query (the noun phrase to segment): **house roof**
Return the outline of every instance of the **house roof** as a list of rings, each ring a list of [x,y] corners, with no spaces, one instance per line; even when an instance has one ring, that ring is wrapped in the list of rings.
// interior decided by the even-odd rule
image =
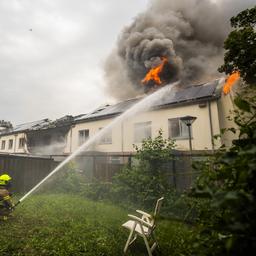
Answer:
[[[191,103],[200,101],[205,100],[214,99],[220,96],[219,92],[217,91],[218,81],[219,80],[216,80],[210,83],[193,86],[176,92],[176,93],[172,94],[168,94],[161,98],[159,102],[156,102],[155,107],[159,106],[163,106],[176,104],[187,103]]]
[[[218,84],[218,80],[212,81],[214,82],[204,84],[196,85],[177,91],[174,93],[167,94],[158,101],[155,101],[152,108],[167,108],[171,105],[189,104],[193,104],[201,101],[217,99],[220,95],[217,89]],[[108,105],[102,106],[98,108],[90,113],[86,114],[74,119],[75,122],[82,122],[100,119],[103,119],[118,115],[124,112],[137,102],[143,98],[136,98],[120,102],[114,105]]]
[[[90,113],[84,115],[79,117],[80,118],[75,118],[75,122],[76,121],[84,120],[91,119],[89,120],[102,117],[108,117],[116,115],[121,113],[127,110],[128,109],[137,102],[140,100],[138,99],[131,99],[121,102],[120,102],[114,105],[106,105],[99,108],[98,108]]]
[[[69,125],[73,122],[74,118],[74,117],[70,115],[66,115],[66,116],[60,118],[53,121],[49,119],[44,119],[36,121],[26,123],[17,125],[12,128],[8,129],[5,129],[0,131],[0,135],[5,135],[22,132],[29,131],[41,130],[59,127],[63,127],[64,126]]]
[[[46,125],[47,124],[49,124],[50,120],[48,119],[43,119],[41,120],[35,121],[22,124],[17,125],[12,128],[3,130],[0,133],[0,135],[7,134],[16,133],[29,130],[34,130]]]

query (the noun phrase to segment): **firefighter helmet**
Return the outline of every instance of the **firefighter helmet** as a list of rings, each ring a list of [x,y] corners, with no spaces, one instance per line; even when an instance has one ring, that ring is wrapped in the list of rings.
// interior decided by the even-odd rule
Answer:
[[[11,181],[12,178],[7,174],[4,174],[0,176],[0,187],[1,185],[4,186],[8,185]]]

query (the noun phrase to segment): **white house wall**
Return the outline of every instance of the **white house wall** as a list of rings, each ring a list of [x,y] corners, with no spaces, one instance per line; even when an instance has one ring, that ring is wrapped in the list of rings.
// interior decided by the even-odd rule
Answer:
[[[100,151],[107,152],[129,152],[134,151],[133,145],[134,143],[134,124],[140,122],[146,122],[151,121],[152,126],[151,127],[153,137],[157,136],[159,129],[162,129],[164,137],[168,139],[168,119],[177,118],[188,115],[197,117],[192,126],[192,148],[195,150],[211,150],[212,148],[210,123],[209,114],[209,109],[207,103],[204,107],[200,107],[197,103],[196,105],[179,106],[166,109],[161,109],[144,113],[138,114],[133,117],[126,120],[113,127],[112,132],[112,144],[98,145],[93,149]],[[99,132],[99,128],[107,126],[111,122],[113,121],[113,117],[109,119],[79,123],[72,127],[67,136],[67,145],[65,149],[65,153],[73,152],[79,147],[78,142],[78,138],[79,130],[88,129],[90,138]],[[210,103],[212,120],[212,129],[213,135],[219,134],[220,130],[217,104],[215,101]],[[184,150],[189,150],[189,139],[178,139],[176,141],[177,149]],[[220,141],[215,142],[217,148],[220,146]]]
[[[79,131],[82,130],[88,129],[89,131],[89,138],[93,137],[98,133],[100,128],[103,128],[107,126],[113,119],[114,118],[109,118],[111,119],[100,120],[81,123],[79,123],[72,127],[71,128],[67,136],[67,144],[65,148],[64,153],[68,153],[73,152],[79,147]],[[121,150],[121,142],[120,144],[121,136],[121,132],[120,125],[118,125],[112,128],[112,144],[97,145],[97,147],[93,149],[105,152],[120,152]]]
[[[134,123],[152,121],[152,137],[157,136],[159,130],[162,129],[164,137],[168,139],[168,119],[177,118],[187,115],[198,117],[192,125],[192,148],[195,150],[208,150],[212,149],[211,136],[210,123],[209,118],[208,107],[201,108],[197,105],[187,105],[189,106],[175,107],[171,108],[152,111],[137,116],[132,120],[128,120],[124,123],[124,127],[125,141],[124,151],[134,151],[132,145],[134,142]],[[213,126],[213,134],[219,134],[219,124],[218,117],[217,106],[215,102],[211,103]],[[177,149],[184,150],[189,150],[189,143],[188,139],[177,139],[176,141]]]
[[[25,141],[24,147],[20,148],[19,147],[19,139],[24,138],[26,142],[26,137],[25,133],[19,133],[15,134],[2,136],[0,138],[0,152],[3,153],[21,153],[26,153],[28,152],[26,143]],[[13,142],[13,147],[10,149],[8,148],[9,142],[12,138]],[[2,141],[5,141],[5,149],[3,150],[1,149]]]
[[[224,129],[231,128],[231,127],[235,128],[237,127],[235,124],[230,118],[233,118],[233,114],[232,112],[234,109],[234,102],[233,102],[235,95],[233,91],[232,91],[226,95],[223,93],[222,92],[222,96],[218,101],[218,108],[220,120],[220,129]],[[227,131],[221,136],[222,142],[222,144],[224,144],[228,147],[232,146],[231,145],[232,140],[236,139],[238,138],[238,134],[235,134],[229,131]]]

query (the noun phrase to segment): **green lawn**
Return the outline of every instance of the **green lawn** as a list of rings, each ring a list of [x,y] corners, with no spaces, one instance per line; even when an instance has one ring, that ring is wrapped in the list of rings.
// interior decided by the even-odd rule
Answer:
[[[79,196],[74,196],[65,194],[54,194],[50,195],[41,195],[31,196],[18,206],[13,214],[13,218],[5,222],[0,222],[0,228],[1,232],[0,241],[0,256],[11,255],[68,255],[72,256],[81,255],[101,255],[112,256],[122,255],[122,251],[126,240],[128,236],[128,231],[121,227],[121,224],[127,220],[127,214],[132,212],[107,203],[89,201]],[[183,224],[160,219],[157,232],[158,241],[161,247],[161,255],[186,255],[186,245],[190,230]],[[139,239],[133,246],[127,255],[146,255],[143,241]]]

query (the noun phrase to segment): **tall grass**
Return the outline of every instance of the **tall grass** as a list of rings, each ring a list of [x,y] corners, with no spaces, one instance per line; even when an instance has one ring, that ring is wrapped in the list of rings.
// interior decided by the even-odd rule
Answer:
[[[68,255],[72,256],[81,255],[107,255],[122,255],[122,251],[128,235],[128,231],[121,227],[121,224],[127,220],[127,210],[108,203],[98,202],[87,200],[80,196],[67,194],[47,194],[32,196],[18,206],[12,218],[5,222],[0,222],[0,228],[1,232],[0,241],[0,256],[19,255]],[[188,255],[186,249],[190,239],[190,229],[182,223],[178,223],[167,220],[160,220],[158,229],[156,234],[161,248],[162,255]],[[130,250],[128,255],[146,255],[145,247],[142,240],[138,240]]]

